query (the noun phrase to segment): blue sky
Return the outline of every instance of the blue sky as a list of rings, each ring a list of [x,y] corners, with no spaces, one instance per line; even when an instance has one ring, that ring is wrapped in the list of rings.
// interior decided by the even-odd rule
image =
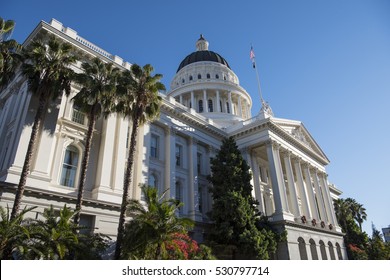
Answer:
[[[81,36],[109,52],[117,55],[129,62],[143,65],[150,62],[158,73],[164,74],[163,82],[168,87],[182,59],[195,49],[195,43],[201,32],[210,44],[209,49],[219,53],[226,59],[239,78],[242,86],[251,94],[254,103],[251,114],[256,115],[259,110],[256,76],[249,58],[250,44],[254,46],[264,99],[270,103],[276,117],[301,120],[331,161],[327,169],[330,181],[336,184],[343,192],[342,198],[352,197],[365,206],[369,216],[363,227],[371,236],[371,221],[379,229],[390,224],[390,148],[390,1],[382,0],[363,1],[357,0],[292,0],[188,1],[98,1],[27,1],[13,0],[0,3],[0,16],[6,19],[14,19],[17,25],[12,37],[21,43],[41,20],[48,22],[54,18],[76,31]]]

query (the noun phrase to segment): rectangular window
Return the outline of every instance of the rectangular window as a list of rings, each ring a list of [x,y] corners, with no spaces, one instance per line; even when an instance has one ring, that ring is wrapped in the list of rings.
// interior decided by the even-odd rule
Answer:
[[[203,201],[204,201],[203,198],[203,186],[199,186],[198,189],[199,206],[199,212],[202,213],[203,213],[204,208]]]
[[[178,145],[176,145],[176,150],[175,154],[176,158],[176,166],[181,167],[182,165],[182,146]]]
[[[151,142],[150,153],[151,157],[158,159],[156,158],[158,158],[159,138],[157,135],[152,134],[151,137]]]
[[[202,174],[202,155],[201,153],[197,153],[197,170],[198,174]]]
[[[79,110],[79,107],[75,106],[73,108],[72,121],[73,121],[80,124],[84,125],[85,123],[85,114]]]

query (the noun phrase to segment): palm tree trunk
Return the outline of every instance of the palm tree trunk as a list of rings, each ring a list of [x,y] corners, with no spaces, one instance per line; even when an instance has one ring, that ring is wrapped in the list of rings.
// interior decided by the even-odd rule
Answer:
[[[79,223],[81,214],[81,210],[83,201],[83,193],[85,185],[86,179],[86,175],[88,167],[90,155],[92,139],[93,137],[93,132],[96,121],[95,113],[96,109],[96,105],[94,105],[91,109],[89,116],[88,123],[88,129],[86,137],[86,141],[84,154],[81,166],[81,172],[79,182],[78,192],[76,206],[76,213],[74,217],[74,222],[77,226]]]
[[[30,139],[27,150],[24,163],[21,174],[20,179],[15,197],[13,206],[10,218],[12,220],[16,217],[19,211],[21,202],[23,195],[27,179],[28,173],[29,175],[34,149],[43,118],[44,111],[46,107],[47,102],[47,98],[45,94],[41,92],[39,100],[39,103],[32,128]]]
[[[124,181],[122,201],[119,220],[117,237],[116,244],[114,259],[120,259],[121,255],[123,238],[125,227],[125,214],[128,202],[129,187],[131,183],[132,177],[134,159],[134,155],[136,147],[137,140],[136,139],[138,131],[139,117],[137,116],[133,121],[132,131],[130,143],[130,148],[127,161],[127,166]]]

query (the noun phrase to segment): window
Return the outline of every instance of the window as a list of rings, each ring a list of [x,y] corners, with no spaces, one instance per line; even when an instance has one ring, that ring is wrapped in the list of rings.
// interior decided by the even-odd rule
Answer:
[[[299,237],[298,240],[298,244],[300,256],[301,260],[308,260],[308,257],[306,249],[306,245],[304,239],[301,237]]]
[[[181,167],[182,165],[182,146],[178,145],[176,145],[176,166]]]
[[[197,170],[198,174],[202,174],[202,155],[201,153],[197,153]]]
[[[336,260],[334,250],[333,244],[329,241],[328,244],[329,248],[330,258],[332,260]]]
[[[211,74],[207,73],[207,79],[210,79],[210,75]]]
[[[199,100],[198,104],[199,102],[199,113],[202,113],[203,111],[203,100]]]
[[[182,83],[185,83],[185,79],[182,79]]]
[[[208,101],[208,108],[209,110],[207,111],[212,112],[213,112],[213,102],[210,98]]]
[[[192,81],[193,80],[193,76],[191,76],[193,75],[189,76],[189,80]]]
[[[312,260],[318,260],[318,255],[316,245],[314,240],[312,239],[309,240],[310,245],[310,249],[312,257]]]
[[[336,247],[337,255],[339,260],[343,260],[341,249],[340,245],[338,244],[340,243],[336,243]]]
[[[157,177],[156,175],[152,173],[153,174],[150,174],[148,182],[148,185],[155,188],[158,188],[158,182]]]
[[[85,123],[85,114],[79,110],[81,109],[76,105],[74,105],[73,108],[72,121],[73,121],[80,124],[84,125]]]
[[[220,99],[220,105],[219,103],[220,107],[220,112],[222,112],[222,101]]]
[[[202,78],[201,74],[198,74],[198,79],[201,79]]]
[[[324,242],[322,240],[318,243],[320,244],[320,248],[321,256],[322,260],[327,260],[327,256]]]
[[[217,73],[215,76],[216,79],[219,79],[219,75]]]
[[[226,102],[226,109],[227,113],[231,113],[230,112],[229,102]]]
[[[156,135],[152,134],[151,137],[150,155],[153,159],[154,158],[158,159],[159,145],[159,137]]]
[[[68,146],[68,147],[65,152],[65,155],[63,163],[61,179],[60,184],[64,186],[73,187],[75,186],[76,175],[77,171],[78,163],[79,153],[76,147],[72,146]]]

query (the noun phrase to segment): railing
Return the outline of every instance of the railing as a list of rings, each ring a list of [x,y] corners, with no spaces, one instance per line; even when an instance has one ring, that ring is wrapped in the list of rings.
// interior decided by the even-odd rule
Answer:
[[[85,114],[75,109],[73,110],[72,121],[73,121],[80,124],[84,125],[85,123]]]

